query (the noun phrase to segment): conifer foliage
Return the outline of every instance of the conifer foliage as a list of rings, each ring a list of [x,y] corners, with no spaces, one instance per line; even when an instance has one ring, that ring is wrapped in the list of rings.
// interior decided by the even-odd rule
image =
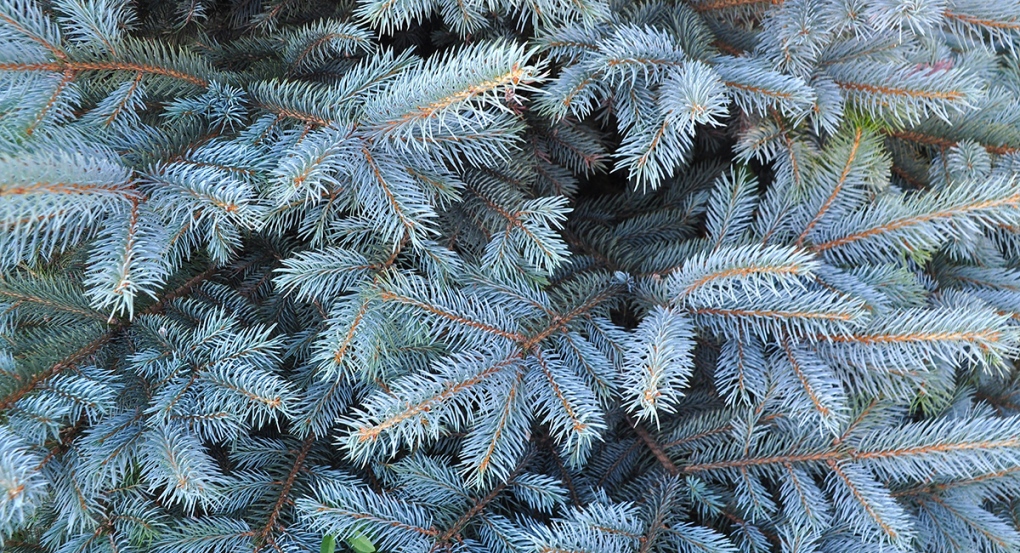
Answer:
[[[326,551],[547,553],[971,551],[1009,553],[1020,546],[1020,251],[1020,2],[974,0],[0,0],[0,546],[4,551],[209,553]]]

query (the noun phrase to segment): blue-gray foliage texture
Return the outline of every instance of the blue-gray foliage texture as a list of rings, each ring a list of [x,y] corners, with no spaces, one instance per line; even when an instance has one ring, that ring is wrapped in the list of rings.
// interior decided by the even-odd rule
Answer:
[[[1020,551],[1020,190],[1020,0],[0,0],[0,550],[16,553],[197,553],[343,551],[394,553],[864,553],[889,551],[1004,553]]]

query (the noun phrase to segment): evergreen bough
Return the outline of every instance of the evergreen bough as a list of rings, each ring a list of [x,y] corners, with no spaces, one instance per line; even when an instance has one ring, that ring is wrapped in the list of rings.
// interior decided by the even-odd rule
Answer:
[[[1020,6],[1018,0],[212,0],[0,0],[0,549],[12,552],[490,552],[494,553],[1020,551],[1020,384],[1014,364],[1020,342]]]

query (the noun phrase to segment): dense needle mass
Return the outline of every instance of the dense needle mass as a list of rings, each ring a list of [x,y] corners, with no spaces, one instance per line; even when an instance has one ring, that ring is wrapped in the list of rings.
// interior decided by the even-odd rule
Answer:
[[[1020,384],[1015,366],[1020,337],[1020,1],[950,0],[0,0],[0,549],[16,553],[453,552],[503,553],[1014,552],[1020,548]]]

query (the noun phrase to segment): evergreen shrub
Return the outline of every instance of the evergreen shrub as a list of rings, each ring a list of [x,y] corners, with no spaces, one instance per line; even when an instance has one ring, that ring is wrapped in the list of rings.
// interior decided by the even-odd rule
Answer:
[[[1020,0],[0,0],[0,550],[19,553],[408,552],[493,553],[1020,552],[1020,384],[1015,366],[1020,341]]]

